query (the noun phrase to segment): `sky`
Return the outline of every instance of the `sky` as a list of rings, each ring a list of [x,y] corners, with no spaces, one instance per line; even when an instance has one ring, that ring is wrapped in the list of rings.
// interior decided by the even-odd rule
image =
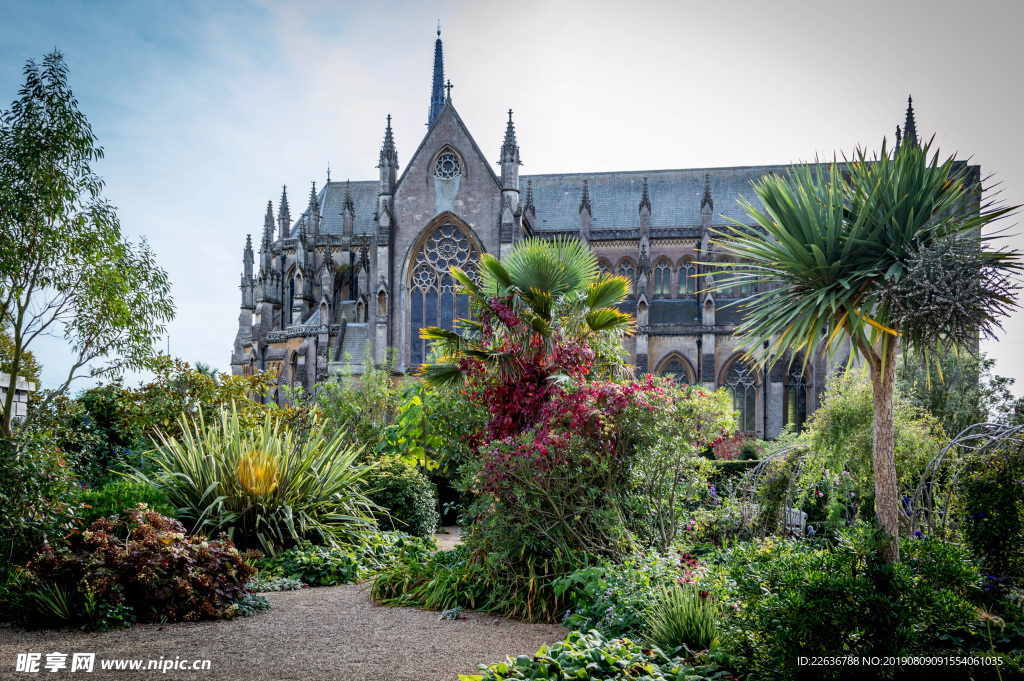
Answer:
[[[258,242],[268,199],[276,205],[286,183],[294,212],[304,206],[311,180],[323,184],[329,163],[332,179],[373,180],[386,117],[391,113],[400,162],[408,159],[425,134],[436,26],[440,20],[453,102],[481,148],[497,161],[509,108],[513,109],[525,174],[781,164],[850,153],[858,145],[874,150],[903,123],[908,95],[913,94],[919,134],[934,138],[943,152],[978,162],[998,198],[1011,205],[1024,204],[1024,138],[1021,128],[1024,2],[739,1],[560,1],[284,2],[0,0],[0,108],[7,109],[18,94],[25,62],[59,48],[70,68],[69,83],[106,152],[97,168],[127,236],[148,239],[171,280],[177,313],[165,340],[174,356],[227,370],[239,312],[239,279],[246,233]],[[1005,320],[1005,332],[982,348],[997,360],[996,372],[1017,379],[1015,393],[1024,394],[1024,312]],[[60,339],[47,339],[34,348],[43,365],[43,387],[58,385],[69,366],[69,352]],[[1005,245],[1024,250],[1022,231],[1013,218]]]

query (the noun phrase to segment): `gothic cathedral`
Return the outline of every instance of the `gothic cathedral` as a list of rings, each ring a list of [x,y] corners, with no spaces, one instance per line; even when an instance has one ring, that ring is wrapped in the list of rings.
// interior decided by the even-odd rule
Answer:
[[[710,230],[746,215],[736,200],[740,195],[758,205],[750,183],[767,174],[785,174],[788,166],[533,175],[520,175],[520,155],[511,110],[501,151],[499,176],[464,124],[444,83],[442,44],[438,30],[427,132],[401,173],[389,115],[374,181],[332,182],[310,191],[304,211],[293,221],[285,188],[276,215],[268,201],[257,272],[251,238],[247,237],[243,259],[241,314],[231,360],[234,375],[274,369],[279,383],[310,391],[348,356],[357,374],[366,359],[380,365],[389,346],[397,349],[396,373],[414,373],[428,354],[418,329],[437,325],[448,328],[468,312],[449,271],[453,264],[471,272],[478,256],[485,252],[503,256],[517,240],[528,237],[574,236],[590,244],[602,269],[631,279],[634,289],[624,307],[637,318],[637,333],[624,341],[637,374],[653,373],[732,392],[738,431],[774,438],[785,426],[799,428],[819,403],[832,363],[846,364],[848,350],[830,359],[820,352],[808,362],[778,356],[768,365],[755,365],[743,357],[733,333],[741,313],[735,303],[752,292],[741,286],[727,294],[700,292],[698,262],[729,262],[729,254],[713,252]],[[903,141],[917,141],[912,108],[908,107]]]

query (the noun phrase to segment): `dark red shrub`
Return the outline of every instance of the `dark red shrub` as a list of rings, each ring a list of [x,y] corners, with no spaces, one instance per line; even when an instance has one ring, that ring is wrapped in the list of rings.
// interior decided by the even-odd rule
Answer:
[[[97,520],[85,531],[73,537],[69,548],[55,551],[47,546],[29,565],[26,586],[28,591],[59,587],[72,594],[72,600],[80,604],[92,600],[110,607],[129,606],[139,621],[189,621],[230,617],[236,615],[235,603],[248,593],[244,585],[257,572],[225,537],[214,540],[187,534],[181,523],[161,515],[141,505],[122,514]]]

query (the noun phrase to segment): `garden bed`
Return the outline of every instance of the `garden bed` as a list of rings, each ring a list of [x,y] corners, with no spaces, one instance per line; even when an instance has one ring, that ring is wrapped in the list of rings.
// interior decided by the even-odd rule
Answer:
[[[373,605],[366,586],[350,585],[265,594],[274,607],[268,612],[229,621],[141,625],[100,634],[73,630],[19,631],[8,625],[0,625],[0,662],[4,675],[12,670],[18,652],[31,652],[46,653],[96,652],[96,668],[90,679],[140,679],[140,671],[100,671],[101,659],[210,659],[210,671],[170,671],[160,677],[169,679],[296,680],[309,678],[368,681],[402,679],[455,681],[459,674],[476,674],[476,666],[519,655],[565,638],[566,630],[560,626],[524,623],[471,612],[461,621],[438,621],[438,614],[409,608],[386,608]]]

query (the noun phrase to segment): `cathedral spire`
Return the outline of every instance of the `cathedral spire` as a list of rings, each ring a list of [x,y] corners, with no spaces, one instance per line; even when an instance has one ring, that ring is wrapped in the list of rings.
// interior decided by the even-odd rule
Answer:
[[[439,21],[437,31],[437,38],[435,42],[434,65],[433,71],[432,92],[427,125],[431,126],[439,115],[445,103],[444,90],[444,81],[443,48],[440,36],[441,34],[440,23]]]
[[[313,180],[306,214],[309,227],[309,233],[315,235],[319,235],[319,205],[316,194],[315,182]]]
[[[384,166],[387,161],[397,169],[397,154],[391,124],[391,115],[388,114],[385,134],[383,144],[380,152],[379,167]]]
[[[705,172],[705,178],[704,191],[700,206],[703,214],[705,211],[710,214],[713,210],[713,200],[711,194],[710,173]]]
[[[592,214],[590,201],[589,197],[588,180],[584,179],[583,184],[582,195],[579,210],[582,213],[585,209],[588,214]]]
[[[901,145],[901,141],[902,135],[900,126],[897,123],[895,134],[895,148],[897,152]]]
[[[282,195],[279,206],[278,220],[279,226],[279,234],[281,239],[288,238],[291,224],[290,211],[287,196],[287,188],[285,184],[282,191]]]
[[[519,148],[517,144],[516,135],[514,125],[512,118],[513,111],[509,108],[508,113],[509,116],[506,129],[504,141],[501,151],[501,158],[502,162],[512,162],[519,163]]]
[[[343,211],[352,212],[354,213],[354,204],[352,196],[351,188],[351,184],[350,180],[346,180],[346,188],[343,203]]]
[[[268,201],[267,211],[265,217],[264,229],[262,243],[264,246],[273,242],[274,230],[275,229],[274,222],[275,222],[273,212],[272,201]]]
[[[640,202],[639,209],[642,212],[646,206],[648,213],[651,211],[651,205],[649,196],[648,183],[648,178],[645,177],[643,181],[642,197]]]
[[[916,131],[916,125],[915,116],[912,103],[912,96],[908,96],[908,103],[905,123],[903,129],[903,143],[912,145],[916,147],[919,146],[919,140]]]
[[[251,234],[247,234],[246,242],[243,253],[243,284],[252,280],[253,274],[254,256],[251,237]]]
[[[532,178],[528,178],[527,185],[527,190],[524,208],[527,211],[535,211],[534,200],[532,188]]]

